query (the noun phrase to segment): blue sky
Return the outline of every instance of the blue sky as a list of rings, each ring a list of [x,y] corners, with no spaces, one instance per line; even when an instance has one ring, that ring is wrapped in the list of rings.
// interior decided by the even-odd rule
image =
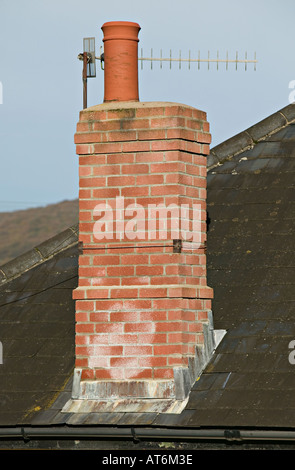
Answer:
[[[289,83],[295,79],[294,55],[294,28],[295,0],[184,0],[180,1],[172,0],[107,0],[0,0],[0,80],[2,91],[0,110],[0,212],[40,206],[78,197],[78,165],[74,142],[74,134],[82,104],[82,64],[76,57],[83,49],[83,37],[96,37],[96,51],[98,56],[103,36],[101,28],[104,22],[121,20],[138,22],[141,26],[139,47],[147,55],[152,47],[154,56],[160,56],[160,48],[167,57],[171,48],[174,57],[178,57],[180,49],[183,59],[191,50],[191,57],[197,57],[199,49],[201,58],[216,57],[225,58],[227,50],[230,59],[234,59],[237,50],[241,59],[247,50],[249,60],[253,58],[255,50],[258,62],[256,72],[250,64],[246,72],[240,63],[237,72],[234,65],[229,65],[228,70],[221,63],[218,70],[212,65],[202,64],[200,70],[193,63],[189,71],[187,65],[174,64],[171,70],[165,63],[162,69],[155,63],[152,70],[146,62],[142,71],[139,66],[139,85],[140,101],[169,101],[187,104],[207,112],[214,146],[289,104]],[[97,77],[88,80],[88,106],[103,103],[103,72],[97,62]]]

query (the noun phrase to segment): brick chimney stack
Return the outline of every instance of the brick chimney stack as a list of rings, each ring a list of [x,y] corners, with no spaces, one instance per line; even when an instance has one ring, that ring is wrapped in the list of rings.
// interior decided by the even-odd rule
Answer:
[[[194,382],[214,350],[214,335],[211,310],[212,289],[207,286],[206,269],[206,157],[209,153],[210,133],[205,113],[189,106],[176,103],[138,101],[137,52],[139,24],[125,22],[111,22],[104,25],[105,94],[104,103],[81,111],[75,136],[76,150],[79,157],[79,237],[81,248],[79,259],[79,283],[73,294],[76,304],[76,365],[72,399],[101,401],[128,400],[158,399],[163,403],[168,400],[184,400]],[[180,214],[185,227],[179,228]]]

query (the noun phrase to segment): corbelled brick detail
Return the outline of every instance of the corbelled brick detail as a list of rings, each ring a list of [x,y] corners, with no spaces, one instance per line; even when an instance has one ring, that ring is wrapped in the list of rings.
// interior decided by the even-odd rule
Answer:
[[[204,343],[203,326],[208,320],[213,293],[206,283],[206,159],[211,138],[205,113],[185,105],[170,103],[129,103],[107,103],[81,111],[75,137],[76,149],[79,156],[79,239],[83,246],[79,259],[79,284],[73,295],[76,300],[76,368],[81,370],[81,380],[96,380],[120,382],[145,380],[173,382],[175,367],[188,368],[190,358],[195,357],[197,345]],[[103,203],[115,211],[123,201],[125,207],[142,207],[147,215],[150,205],[197,205],[199,214],[196,239],[187,241],[181,232],[176,240],[172,225],[161,235],[157,215],[152,239],[147,236],[148,218],[137,219],[137,225],[130,228],[131,214],[124,213],[123,221],[115,237],[98,237],[97,228],[101,214],[96,207]],[[118,228],[117,221],[111,219],[104,225],[114,229]],[[192,212],[189,216],[189,230],[194,229]],[[115,393],[121,394],[119,385]]]

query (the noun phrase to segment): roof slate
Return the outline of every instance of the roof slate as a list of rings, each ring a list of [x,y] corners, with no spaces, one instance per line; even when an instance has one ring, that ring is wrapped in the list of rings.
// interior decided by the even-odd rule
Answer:
[[[210,221],[208,235],[208,284],[214,289],[213,312],[215,329],[226,329],[227,333],[204,372],[192,388],[187,405],[182,414],[136,413],[61,413],[61,409],[71,395],[71,378],[74,365],[74,303],[71,297],[72,290],[77,284],[77,227],[45,243],[32,252],[0,268],[0,339],[3,344],[4,362],[0,367],[0,426],[21,424],[44,425],[138,425],[186,428],[227,426],[231,427],[294,428],[295,408],[295,366],[289,363],[289,342],[295,338],[295,245],[294,229],[295,211],[295,104],[289,106],[213,149],[208,162],[208,211]]]
[[[72,291],[77,285],[77,238],[73,245],[61,251],[57,249],[57,243],[54,251],[46,261],[36,263],[34,267],[28,270],[23,263],[24,257],[16,261],[16,265],[21,267],[21,275],[5,283],[0,290],[0,338],[3,348],[3,362],[0,366],[0,425],[11,425],[22,424],[31,422],[32,416],[41,410],[48,408],[63,388],[71,375],[73,370],[74,344],[74,325]],[[67,231],[50,241],[47,248],[56,242],[74,241]],[[17,271],[11,268],[14,263],[9,263],[9,270],[5,265],[2,270],[8,275],[14,276]],[[34,250],[31,257],[27,254],[27,259],[36,260]]]

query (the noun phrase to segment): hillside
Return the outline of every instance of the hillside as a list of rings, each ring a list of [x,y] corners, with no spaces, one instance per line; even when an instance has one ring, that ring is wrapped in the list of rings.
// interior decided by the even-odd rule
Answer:
[[[65,201],[43,207],[11,212],[0,212],[0,266],[19,255],[24,253],[44,241],[73,225],[78,222],[78,200]]]

